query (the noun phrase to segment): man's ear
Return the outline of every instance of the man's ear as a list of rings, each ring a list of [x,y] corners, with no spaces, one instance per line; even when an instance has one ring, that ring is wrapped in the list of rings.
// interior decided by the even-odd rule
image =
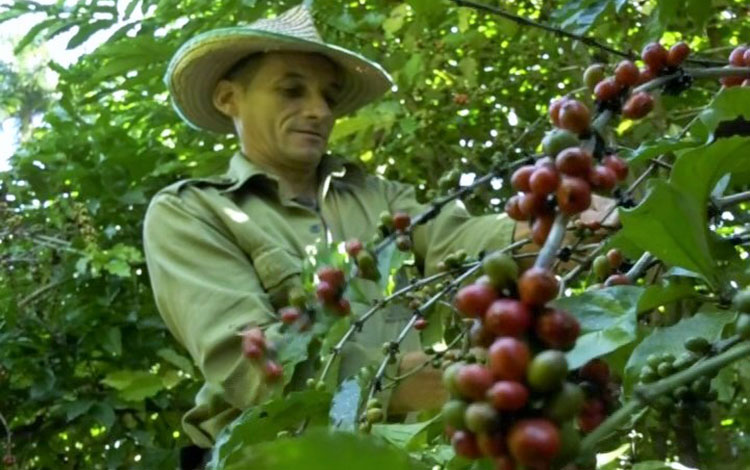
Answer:
[[[213,98],[214,106],[221,112],[230,118],[235,117],[238,113],[237,101],[239,90],[238,85],[228,80],[220,80],[214,89]]]

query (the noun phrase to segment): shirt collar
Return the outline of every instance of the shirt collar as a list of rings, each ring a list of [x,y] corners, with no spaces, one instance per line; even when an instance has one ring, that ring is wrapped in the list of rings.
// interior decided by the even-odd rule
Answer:
[[[233,192],[243,187],[251,180],[260,177],[278,183],[278,177],[255,164],[238,151],[233,156],[230,160],[228,169],[223,178],[229,185],[220,192]],[[356,184],[362,181],[365,172],[356,164],[338,156],[326,154],[321,159],[317,170],[319,186],[329,175],[333,180],[345,183]]]

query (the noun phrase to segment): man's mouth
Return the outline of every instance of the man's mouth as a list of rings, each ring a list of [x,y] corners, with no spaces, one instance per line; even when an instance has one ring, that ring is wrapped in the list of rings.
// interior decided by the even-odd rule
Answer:
[[[323,136],[318,132],[311,130],[295,130],[294,132],[310,135],[323,139]]]

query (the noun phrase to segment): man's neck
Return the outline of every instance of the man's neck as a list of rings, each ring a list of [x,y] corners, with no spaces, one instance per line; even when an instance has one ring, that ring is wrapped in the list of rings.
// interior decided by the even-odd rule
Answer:
[[[281,166],[275,161],[269,161],[269,159],[254,157],[252,158],[245,156],[252,162],[269,173],[278,177],[280,186],[279,189],[280,194],[289,199],[299,199],[316,201],[317,197],[317,162],[314,166],[304,167]]]

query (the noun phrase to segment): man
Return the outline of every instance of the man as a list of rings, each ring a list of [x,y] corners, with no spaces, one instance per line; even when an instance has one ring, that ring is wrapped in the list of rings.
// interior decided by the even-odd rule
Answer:
[[[384,210],[417,214],[426,209],[415,200],[413,188],[367,175],[355,165],[324,154],[336,118],[353,111],[391,89],[391,78],[376,64],[355,53],[323,43],[316,31],[308,9],[301,5],[274,19],[259,21],[249,26],[210,31],[187,42],[174,56],[165,76],[177,113],[194,128],[237,135],[241,151],[231,159],[227,173],[218,177],[180,181],[162,190],[153,198],[145,220],[144,245],[156,302],[168,328],[191,355],[207,381],[196,397],[196,406],[185,415],[182,426],[197,447],[211,447],[217,434],[245,409],[268,398],[274,389],[262,379],[261,367],[243,357],[237,332],[248,326],[276,323],[276,310],[286,305],[288,288],[298,282],[306,247],[322,237],[329,240],[370,239]],[[516,225],[503,214],[472,218],[458,202],[413,233],[415,255],[425,274],[435,273],[438,261],[462,246],[472,254],[509,245]],[[342,377],[379,358],[382,342],[392,339],[408,320],[408,312],[375,316],[342,354]],[[438,406],[445,397],[437,372],[428,369],[403,383],[394,393],[389,409],[396,413]],[[407,340],[401,368],[407,370],[423,360],[417,335]]]

